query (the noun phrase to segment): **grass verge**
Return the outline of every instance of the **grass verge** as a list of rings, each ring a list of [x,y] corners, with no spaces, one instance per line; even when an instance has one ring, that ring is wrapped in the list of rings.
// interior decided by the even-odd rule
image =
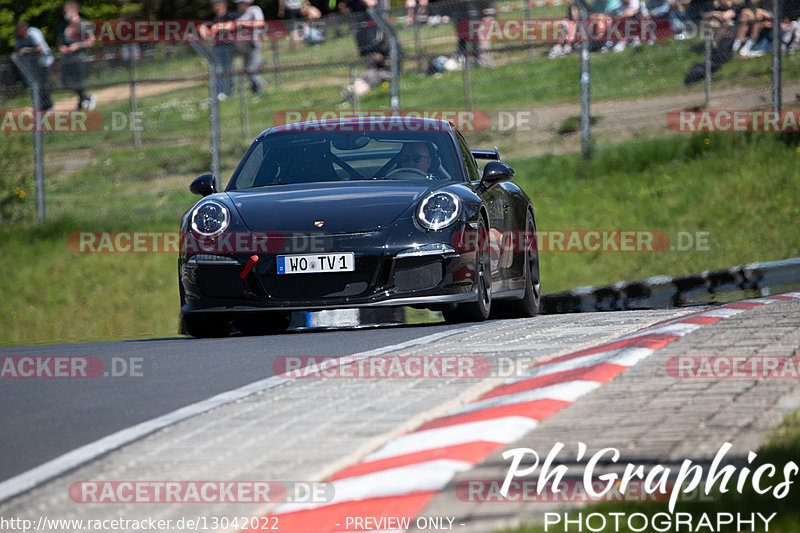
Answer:
[[[669,234],[707,232],[708,249],[669,250],[662,252],[551,252],[542,254],[542,287],[545,294],[583,285],[597,285],[663,274],[674,275],[747,263],[800,256],[796,230],[800,225],[800,140],[796,137],[721,134],[716,136],[680,135],[598,148],[594,158],[586,163],[576,155],[518,158],[510,161],[517,173],[516,181],[532,196],[540,230],[602,229],[607,230],[663,230]],[[113,200],[87,198],[85,209],[63,215],[39,229],[19,224],[0,228],[0,344],[68,342],[171,336],[177,331],[178,303],[176,257],[171,254],[75,254],[67,248],[67,236],[75,230],[118,230],[167,231],[176,229],[182,213],[197,200],[187,191],[189,179],[176,179],[170,190],[143,189],[136,180],[118,180]],[[102,216],[91,210],[93,202]],[[31,194],[24,201],[35,201]]]

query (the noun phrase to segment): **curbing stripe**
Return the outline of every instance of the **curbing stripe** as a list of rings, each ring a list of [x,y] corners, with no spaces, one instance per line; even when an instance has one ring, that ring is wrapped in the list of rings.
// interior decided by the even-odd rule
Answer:
[[[323,533],[361,529],[346,527],[345,517],[392,516],[416,517],[433,498],[458,472],[467,471],[505,445],[486,441],[483,433],[488,430],[495,441],[495,435],[503,435],[504,440],[517,433],[528,423],[532,429],[542,419],[553,414],[666,345],[705,325],[769,303],[800,298],[800,291],[736,302],[710,310],[653,325],[624,338],[530,367],[531,374],[536,372],[536,367],[568,368],[563,374],[551,373],[500,385],[471,404],[428,423],[417,430],[397,438],[358,464],[343,470],[333,476],[336,493],[334,501],[324,504],[310,504],[301,510],[285,504],[272,515],[280,517],[281,527],[299,533]],[[573,377],[576,371],[583,378],[552,384],[546,377]],[[438,457],[457,457],[462,460],[429,460]],[[606,366],[615,367],[595,375],[594,371]],[[388,467],[385,478],[375,468]],[[394,491],[394,497],[384,497],[388,490]],[[630,363],[613,365],[612,360]],[[377,480],[390,484],[376,485]],[[436,471],[431,474],[426,471],[431,468]],[[470,434],[473,440],[464,440]],[[397,532],[405,529],[393,527]]]

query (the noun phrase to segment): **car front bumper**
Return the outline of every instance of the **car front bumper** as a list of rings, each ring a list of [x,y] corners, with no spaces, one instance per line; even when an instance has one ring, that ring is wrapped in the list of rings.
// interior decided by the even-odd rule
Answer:
[[[354,252],[356,269],[352,272],[285,274],[277,274],[277,256],[313,252],[294,245],[289,252],[257,254],[258,258],[247,273],[241,277],[252,254],[226,254],[182,255],[179,262],[182,313],[239,313],[270,310],[316,310],[359,307],[415,305],[432,307],[477,300],[477,291],[474,281],[475,251],[458,252],[450,243],[457,227],[450,232],[410,232],[406,229],[401,236],[390,230],[338,235],[326,235],[316,240],[316,253]]]

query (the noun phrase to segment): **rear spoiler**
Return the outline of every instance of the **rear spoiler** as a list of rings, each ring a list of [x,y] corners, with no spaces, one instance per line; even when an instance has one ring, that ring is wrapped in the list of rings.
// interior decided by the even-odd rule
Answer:
[[[491,150],[471,150],[471,153],[475,159],[493,160],[500,161],[500,156],[498,148],[495,146],[493,151]]]

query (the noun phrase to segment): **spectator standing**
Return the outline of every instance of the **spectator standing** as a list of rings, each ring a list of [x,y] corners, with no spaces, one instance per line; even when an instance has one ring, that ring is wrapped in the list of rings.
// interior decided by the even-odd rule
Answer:
[[[62,81],[64,87],[75,91],[78,96],[77,111],[86,108],[92,111],[96,104],[96,95],[87,95],[84,89],[85,67],[86,62],[83,51],[94,44],[94,40],[79,13],[79,3],[72,1],[67,1],[63,7],[63,13],[64,19],[61,24],[59,32],[59,51],[63,54]]]
[[[212,50],[215,66],[215,72],[217,80],[217,98],[221,101],[234,94],[235,90],[233,75],[233,63],[235,48],[235,43],[231,41],[235,30],[234,26],[237,14],[228,12],[227,0],[211,0],[212,15],[210,19],[214,24],[210,28],[203,26],[202,32],[204,38],[214,38],[214,44]]]
[[[355,36],[357,47],[360,55],[365,59],[367,71],[358,78],[353,85],[342,91],[343,96],[348,100],[353,94],[362,95],[368,92],[371,88],[391,80],[392,76],[391,67],[389,38],[367,12],[368,8],[377,6],[377,0],[348,0],[348,9],[352,13],[353,21],[357,29]],[[402,49],[398,55],[402,59]],[[398,69],[402,66],[398,64]]]
[[[489,67],[493,66],[493,61],[490,52],[490,40],[482,37],[475,39],[470,43],[464,39],[458,29],[463,21],[472,21],[483,20],[484,25],[497,16],[493,0],[468,0],[464,2],[452,3],[448,5],[449,16],[455,25],[458,42],[457,47],[457,53],[464,58],[464,61],[471,61],[472,66]]]
[[[423,23],[427,21],[428,9],[428,0],[405,0],[404,4],[407,12],[406,21],[406,26],[410,27],[416,23]]]
[[[377,0],[347,0],[346,4],[348,11],[352,14],[353,22],[356,27],[355,39],[359,53],[362,57],[369,56],[371,53],[384,51],[380,45],[382,38],[382,33],[376,22],[370,18],[366,11],[368,8],[377,6]]]
[[[21,21],[15,27],[14,33],[15,37],[14,50],[34,77],[33,81],[39,85],[39,107],[41,111],[47,111],[54,107],[47,89],[49,69],[54,60],[51,50],[39,28],[31,27],[27,21]]]
[[[244,68],[250,82],[251,89],[253,93],[259,93],[263,86],[263,81],[258,72],[258,70],[262,63],[262,45],[261,40],[255,37],[265,34],[267,29],[264,25],[264,15],[262,9],[258,6],[253,4],[253,0],[234,0],[236,4],[239,15],[237,22],[240,25],[247,25],[252,29],[248,34],[254,35],[254,38],[244,43],[239,43],[239,51],[243,54]]]

